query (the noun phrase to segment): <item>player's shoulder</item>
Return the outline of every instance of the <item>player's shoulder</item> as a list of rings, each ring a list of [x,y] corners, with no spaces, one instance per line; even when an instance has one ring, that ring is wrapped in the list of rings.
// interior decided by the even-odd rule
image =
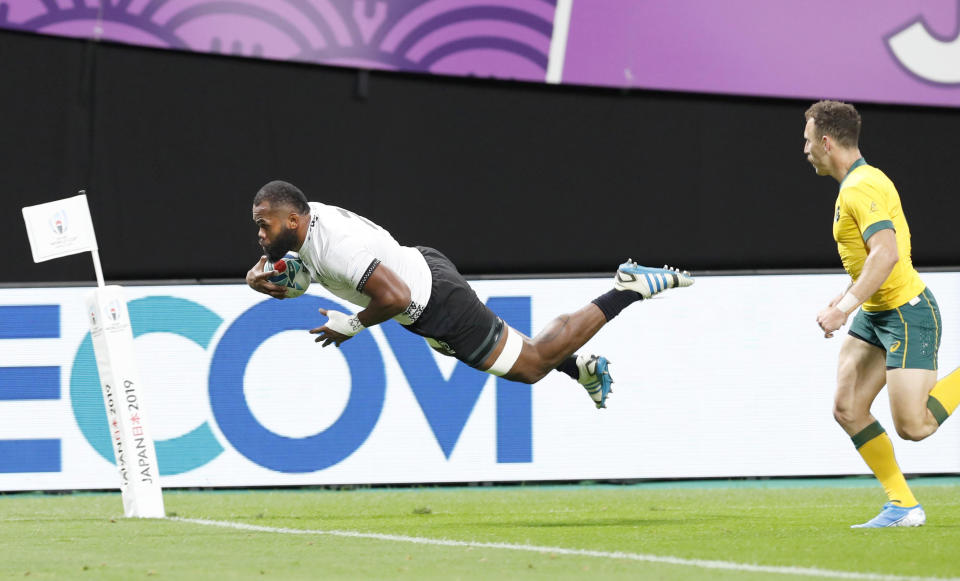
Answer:
[[[335,206],[318,202],[309,202],[310,210],[310,229],[328,232],[342,230],[343,210]]]
[[[875,166],[867,165],[861,165],[849,174],[844,180],[842,189],[878,189],[882,190],[891,189],[895,189],[891,179],[881,170]]]
[[[868,198],[875,200],[897,195],[896,189],[892,182],[881,169],[868,165],[862,165],[850,173],[843,181],[840,192],[843,198],[851,201],[860,198]]]
[[[310,209],[311,217],[318,217],[322,218],[326,214],[330,213],[333,209],[333,207],[323,203],[319,202],[312,201],[308,203]]]

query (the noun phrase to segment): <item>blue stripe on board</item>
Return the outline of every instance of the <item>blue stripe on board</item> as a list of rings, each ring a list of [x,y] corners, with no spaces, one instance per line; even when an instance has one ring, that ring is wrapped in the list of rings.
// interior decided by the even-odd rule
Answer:
[[[22,440],[0,440],[0,473],[61,472],[61,441],[57,439],[24,439]]]
[[[0,339],[55,338],[60,338],[60,305],[25,305],[21,306],[0,306]]]
[[[56,400],[61,398],[61,381],[60,366],[24,366],[22,367],[0,367],[0,400]]]

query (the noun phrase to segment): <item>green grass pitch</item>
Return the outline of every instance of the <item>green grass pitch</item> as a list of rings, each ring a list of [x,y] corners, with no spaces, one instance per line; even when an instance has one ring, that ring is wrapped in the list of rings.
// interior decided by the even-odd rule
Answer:
[[[928,477],[911,481],[928,514],[928,525],[914,529],[851,530],[848,525],[871,518],[885,500],[879,485],[867,478],[829,480],[788,480],[618,485],[507,486],[392,489],[164,492],[168,519],[123,519],[119,494],[0,494],[0,578],[57,579],[169,579],[177,581],[247,579],[801,579],[924,579],[960,576],[960,480]],[[208,519],[244,529],[210,525],[185,519]],[[466,544],[442,544],[438,541],[462,541]]]

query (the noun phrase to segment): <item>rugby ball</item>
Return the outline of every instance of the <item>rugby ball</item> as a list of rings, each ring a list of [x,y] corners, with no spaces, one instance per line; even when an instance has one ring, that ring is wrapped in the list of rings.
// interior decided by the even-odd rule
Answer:
[[[274,263],[267,262],[265,265],[265,271],[276,270],[277,274],[269,278],[268,281],[275,284],[286,287],[286,298],[292,298],[297,297],[303,294],[307,289],[311,281],[309,272],[304,266],[297,253],[293,252],[287,252],[283,258]]]

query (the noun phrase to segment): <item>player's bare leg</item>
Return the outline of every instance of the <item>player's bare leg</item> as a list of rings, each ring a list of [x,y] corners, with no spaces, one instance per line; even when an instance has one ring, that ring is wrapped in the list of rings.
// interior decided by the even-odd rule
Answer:
[[[885,351],[868,343],[848,335],[844,340],[839,356],[837,387],[834,400],[834,418],[846,432],[851,437],[876,421],[870,411],[873,402],[886,383]]]
[[[693,285],[693,280],[688,273],[668,268],[648,268],[629,261],[620,266],[614,280],[614,288],[574,313],[560,316],[549,323],[544,330],[531,339],[511,329],[505,334],[481,368],[490,370],[511,380],[526,383],[535,383],[554,370],[562,371],[582,384],[598,408],[605,407],[606,398],[611,392],[612,381],[608,371],[609,360],[595,355],[576,355],[576,351],[597,333],[605,324],[633,302],[651,297],[667,289]],[[523,340],[512,347],[508,343],[510,333]],[[508,370],[500,357],[511,358]]]
[[[917,369],[894,369],[887,371],[888,392],[893,420],[898,434],[906,440],[919,441],[934,433],[938,429],[939,424],[927,405],[930,393],[937,381],[937,372],[933,370]]]
[[[546,328],[533,338],[529,338],[513,329],[508,329],[482,367],[490,370],[508,348],[509,334],[519,343],[519,352],[508,372],[502,374],[506,379],[531,384],[537,382],[553,370],[563,371],[583,385],[598,409],[605,407],[606,399],[611,392],[613,381],[608,372],[609,363],[606,358],[594,355],[576,355],[575,351],[592,338],[607,321],[603,311],[593,303],[571,314],[562,315],[549,323]]]
[[[854,446],[883,487],[889,499],[875,518],[853,527],[876,528],[894,526],[918,526],[925,523],[925,515],[923,509],[910,490],[895,458],[892,442],[882,427],[870,413],[870,406],[887,381],[886,366],[886,354],[884,350],[852,336],[847,336],[841,350],[838,369],[838,383],[834,407],[834,415],[837,421],[851,437]]]
[[[505,377],[511,380],[526,383],[536,383],[572,355],[599,331],[607,321],[599,307],[591,303],[572,314],[566,314],[554,319],[538,334],[533,338],[523,337],[524,345],[517,361]]]

